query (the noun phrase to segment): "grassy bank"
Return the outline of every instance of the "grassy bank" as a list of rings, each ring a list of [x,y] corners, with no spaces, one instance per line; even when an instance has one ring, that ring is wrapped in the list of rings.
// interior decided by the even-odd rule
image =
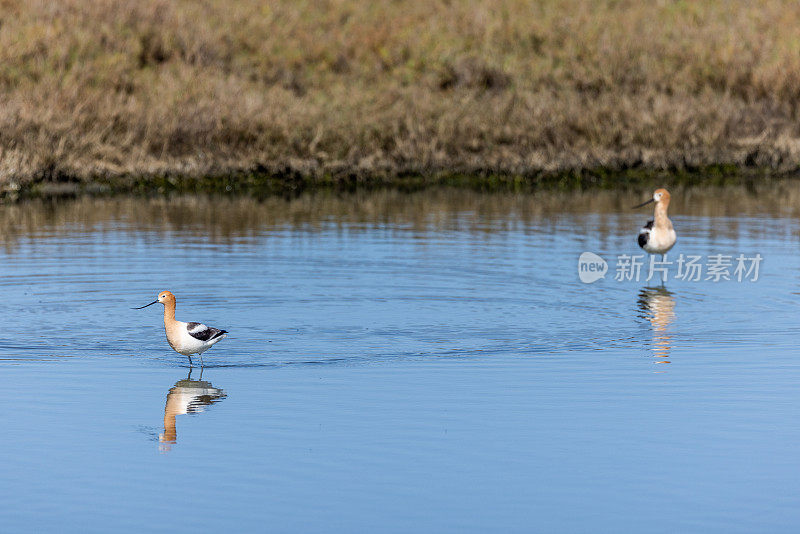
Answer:
[[[16,2],[0,0],[0,191],[31,190],[53,183],[90,183],[109,190],[148,188],[243,188],[260,183],[266,190],[310,186],[482,179],[511,182],[591,180],[607,183],[622,170],[627,177],[656,176],[665,168],[703,175],[706,169],[725,175],[744,168],[760,174],[797,172],[800,160],[800,5],[786,0],[685,2],[664,0],[659,2],[569,0],[395,1],[132,0],[84,2],[77,0]]]

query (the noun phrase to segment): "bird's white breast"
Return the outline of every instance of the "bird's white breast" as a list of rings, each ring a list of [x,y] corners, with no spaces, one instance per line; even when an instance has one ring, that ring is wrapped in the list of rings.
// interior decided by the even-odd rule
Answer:
[[[168,339],[174,350],[185,355],[190,355],[202,350],[208,346],[206,343],[191,336],[188,331],[186,322],[180,321],[175,321],[175,327],[168,331]]]
[[[676,242],[677,238],[675,230],[672,228],[667,229],[656,227],[649,231],[648,239],[643,248],[646,252],[654,254],[664,254],[672,248]]]

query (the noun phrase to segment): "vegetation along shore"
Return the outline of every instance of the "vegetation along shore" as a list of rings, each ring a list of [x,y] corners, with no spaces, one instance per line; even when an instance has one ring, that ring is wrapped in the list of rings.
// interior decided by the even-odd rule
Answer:
[[[28,1],[0,1],[0,192],[51,191],[78,186],[90,190],[245,190],[441,182],[524,186],[539,182],[615,184],[673,172],[696,179],[796,173],[800,165],[800,4],[786,0],[745,1],[507,0],[460,1],[254,0],[97,0]]]

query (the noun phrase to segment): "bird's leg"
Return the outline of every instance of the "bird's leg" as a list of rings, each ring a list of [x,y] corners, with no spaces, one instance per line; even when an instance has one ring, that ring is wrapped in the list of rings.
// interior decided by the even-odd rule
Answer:
[[[204,365],[202,356],[202,352],[201,352],[198,354],[201,360],[201,370],[203,369]]]
[[[189,359],[190,367],[190,369],[193,365],[193,363],[190,355],[187,355],[188,359]]]

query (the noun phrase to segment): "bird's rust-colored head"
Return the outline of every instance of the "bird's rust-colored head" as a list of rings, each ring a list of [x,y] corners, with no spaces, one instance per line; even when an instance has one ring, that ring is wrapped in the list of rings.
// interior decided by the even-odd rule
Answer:
[[[654,202],[659,206],[665,208],[669,205],[670,199],[670,194],[667,190],[663,188],[658,188],[654,193],[652,198],[632,208],[639,208]]]
[[[166,291],[166,290],[159,293],[156,300],[144,306],[132,309],[142,309],[157,303],[162,303],[165,307],[170,308],[170,307],[174,308],[176,303],[176,298],[170,291]]]
[[[169,291],[164,290],[158,294],[157,301],[165,305],[170,304],[175,304],[176,300],[175,296]]]
[[[659,188],[654,193],[653,200],[657,203],[669,204],[670,199],[670,194],[665,188]]]

